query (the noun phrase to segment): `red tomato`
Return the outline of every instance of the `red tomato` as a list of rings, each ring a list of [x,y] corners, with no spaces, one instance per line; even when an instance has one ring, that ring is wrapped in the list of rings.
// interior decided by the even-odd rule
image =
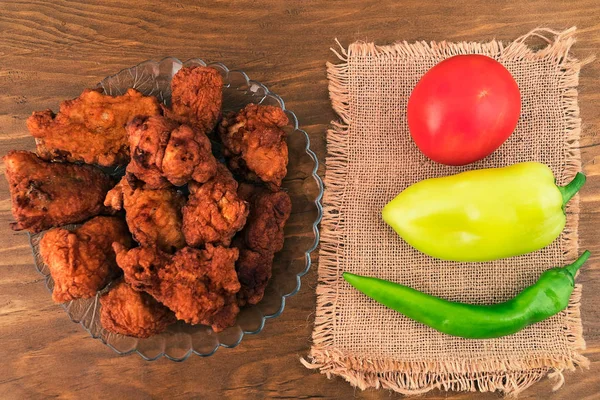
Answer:
[[[408,124],[412,138],[421,151],[428,157],[437,162],[450,165],[464,165],[484,158],[497,149],[513,132],[519,119],[521,104],[519,88],[512,76],[505,67],[490,57],[479,55],[458,55],[445,60],[436,65],[427,72],[416,85],[408,101]]]

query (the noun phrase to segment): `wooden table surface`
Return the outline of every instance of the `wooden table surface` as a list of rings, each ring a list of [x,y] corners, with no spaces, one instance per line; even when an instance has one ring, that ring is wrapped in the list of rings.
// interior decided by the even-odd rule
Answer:
[[[416,0],[368,2],[364,1],[224,1],[212,3],[195,1],[50,1],[0,1],[0,156],[14,148],[33,149],[33,141],[25,129],[25,120],[33,111],[56,106],[61,99],[71,98],[109,74],[148,59],[158,59],[170,55],[182,59],[200,57],[208,61],[220,61],[232,68],[242,69],[280,94],[299,118],[321,160],[326,154],[324,134],[334,115],[328,99],[325,61],[336,61],[330,50],[336,37],[344,44],[360,39],[384,44],[399,40],[511,40],[540,25],[560,30],[575,25],[579,28],[578,41],[571,52],[582,59],[600,49],[600,3],[596,0],[572,1],[519,0],[513,1],[462,0],[447,2]],[[192,357],[182,364],[163,359],[148,363],[136,355],[120,357],[68,319],[61,307],[53,304],[40,276],[34,269],[26,233],[13,233],[7,226],[12,219],[7,183],[0,178],[0,398],[212,398],[395,398],[400,396],[386,391],[357,391],[340,378],[331,379],[303,367],[298,360],[309,350],[315,304],[316,268],[305,277],[300,294],[290,299],[282,316],[269,322],[259,336],[246,337],[236,349],[221,349],[210,358]],[[581,246],[595,254],[578,279],[584,286],[582,313],[590,369],[567,374],[564,389],[552,394],[550,381],[543,380],[522,394],[521,399],[547,398],[600,399],[600,247],[597,235],[600,224],[600,138],[600,69],[597,61],[581,71],[579,100],[584,129],[581,141],[583,164],[589,180],[582,192],[580,232]],[[475,394],[435,392],[424,397],[471,398]],[[476,398],[495,399],[497,394],[484,394]]]

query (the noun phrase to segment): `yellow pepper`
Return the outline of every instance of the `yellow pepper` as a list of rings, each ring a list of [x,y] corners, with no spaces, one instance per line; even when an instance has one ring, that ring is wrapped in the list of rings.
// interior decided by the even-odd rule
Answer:
[[[579,172],[567,186],[557,188],[552,171],[546,165],[535,162],[525,162],[506,167],[476,170],[445,177],[424,180],[407,188],[383,208],[382,217],[406,242],[421,252],[440,259],[456,261],[486,261],[525,254],[545,247],[557,238],[564,228],[566,221],[564,206],[585,182],[585,176]]]

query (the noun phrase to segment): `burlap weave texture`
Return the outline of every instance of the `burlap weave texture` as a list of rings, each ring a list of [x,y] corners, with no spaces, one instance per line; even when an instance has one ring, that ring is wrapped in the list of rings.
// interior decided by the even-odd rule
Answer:
[[[568,55],[576,32],[573,28],[562,32],[537,29],[509,44],[494,41],[486,43],[402,43],[386,46],[358,42],[336,52],[342,62],[328,65],[332,104],[341,119],[328,131],[324,205],[315,327],[311,352],[306,365],[329,375],[340,375],[359,388],[382,387],[408,394],[422,393],[432,389],[519,392],[551,372],[560,386],[563,370],[587,365],[587,360],[579,353],[584,346],[579,309],[581,286],[577,285],[566,311],[511,336],[489,340],[468,340],[441,334],[368,299],[342,280],[341,274],[345,271],[387,279],[450,300],[483,304],[507,300],[535,281],[544,270],[571,262],[578,254],[577,237],[578,199],[574,197],[567,209],[567,226],[562,235],[548,247],[528,255],[486,263],[460,263],[437,260],[416,251],[398,237],[381,219],[380,212],[384,205],[407,186],[426,178],[443,176],[469,169],[504,166],[523,161],[539,161],[551,166],[560,185],[568,182],[580,168],[579,143],[580,125],[577,97],[578,76],[581,63]],[[427,70],[443,59],[455,54],[484,54],[497,59],[509,70],[519,85],[522,98],[522,112],[516,131],[494,154],[479,162],[463,167],[452,167],[434,163],[422,155],[411,140],[406,120],[406,107],[411,90]],[[545,39],[549,45],[539,50],[532,50],[525,41],[533,37]]]

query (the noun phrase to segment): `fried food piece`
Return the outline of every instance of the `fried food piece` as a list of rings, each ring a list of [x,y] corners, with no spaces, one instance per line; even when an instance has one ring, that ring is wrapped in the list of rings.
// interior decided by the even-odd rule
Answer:
[[[177,318],[188,323],[211,325],[216,332],[233,325],[239,309],[235,301],[235,296],[241,287],[234,268],[238,255],[238,250],[217,246],[207,245],[205,251],[187,247],[177,251],[173,256],[156,249],[141,247],[129,250],[119,244],[115,244],[114,248],[117,255],[117,263],[125,273],[125,279],[134,289],[146,292],[175,312]]]
[[[236,269],[241,288],[237,295],[238,305],[243,306],[249,304],[257,304],[262,300],[267,285],[272,275],[272,266],[274,257],[274,253],[267,252],[263,253],[257,252],[247,248],[245,244],[240,243],[238,248],[240,253],[238,261],[236,263]]]
[[[115,97],[104,95],[102,89],[86,89],[78,98],[60,103],[60,111],[56,115],[50,110],[35,112],[27,119],[27,126],[31,134],[36,138],[37,152],[40,157],[47,160],[64,160],[72,162],[80,161],[90,164],[97,164],[103,166],[126,165],[129,159],[129,148],[125,129],[125,125],[135,116],[140,115],[149,116],[157,114],[161,111],[156,97],[144,96],[135,89],[129,89],[124,95]]]
[[[100,297],[101,308],[100,319],[103,328],[110,332],[140,338],[146,338],[155,334],[159,334],[176,321],[175,315],[166,307],[158,302],[151,296],[146,293],[134,290],[126,281],[121,281]]]
[[[165,149],[168,143],[171,131],[177,127],[177,123],[160,116],[154,116],[149,118],[137,117],[127,124],[126,129],[129,142],[131,160],[127,167],[126,171],[145,183],[145,187],[153,189],[166,188],[171,185],[162,173],[162,163],[164,156]]]
[[[17,222],[10,224],[13,230],[27,230],[34,233],[57,226],[79,222],[106,211],[102,201],[113,184],[110,178],[99,169],[92,166],[45,162],[32,153],[25,151],[12,151],[2,158],[6,167],[5,172],[11,194],[12,204],[12,212]]]
[[[176,123],[161,116],[136,117],[127,126],[127,130],[131,153],[131,160],[126,171],[145,183],[145,187],[153,189],[164,188],[172,185],[181,186],[186,184],[192,179],[200,183],[206,182],[216,174],[217,162],[213,155],[210,141],[204,133],[192,130],[189,126]]]
[[[90,220],[78,228],[72,231],[60,228],[56,228],[47,232],[40,241],[40,252],[44,262],[48,267],[54,281],[53,300],[58,303],[64,303],[75,299],[92,297],[120,272],[116,264],[112,243],[118,243],[125,248],[131,247],[131,237],[124,221],[116,217],[99,216]]]
[[[250,104],[236,114],[231,115],[223,120],[219,126],[219,134],[224,146],[224,152],[231,170],[242,175],[250,181],[263,181],[273,190],[277,190],[287,173],[288,155],[288,148],[285,140],[286,135],[282,128],[288,124],[288,118],[279,107]]]
[[[170,118],[182,123],[189,125],[193,128],[203,133],[208,134],[213,130],[221,114],[223,81],[221,76],[217,70],[209,67],[194,66],[181,68],[173,77],[171,84],[172,97],[170,110],[166,110],[166,115]]]
[[[234,242],[234,246],[239,249],[240,253],[236,268],[241,286],[238,296],[238,303],[242,306],[248,304],[256,304],[263,298],[265,289],[271,277],[274,254],[283,248],[284,238],[284,226],[291,213],[291,201],[289,195],[282,191],[274,192],[242,183],[237,193],[250,203],[250,212],[246,226]]]
[[[186,199],[178,192],[171,188],[153,190],[142,188],[133,188],[125,176],[123,177],[117,186],[108,192],[104,204],[115,210],[125,209],[127,224],[135,240],[143,246],[157,246],[164,251],[172,252],[185,246],[185,239],[182,232],[182,220],[181,209]]]
[[[238,184],[224,165],[219,163],[217,169],[217,175],[212,179],[201,185],[190,183],[189,187],[190,193],[187,204],[183,207],[183,231],[186,241],[189,246],[197,247],[208,243],[228,246],[236,232],[242,229],[246,221],[249,212],[247,203],[239,198],[236,192]]]
[[[170,182],[178,186],[189,182],[192,178],[195,182],[202,183],[206,182],[216,174],[217,170],[217,161],[213,155],[210,139],[202,132],[192,130],[188,125],[181,125],[179,128],[172,131],[170,139],[165,151],[162,168],[164,174]]]
[[[284,227],[291,213],[291,200],[288,194],[283,191],[273,192],[259,188],[257,188],[252,194],[250,198],[250,213],[248,217],[248,221],[242,233],[246,245],[251,249],[262,253],[269,252],[274,253],[278,252],[283,248],[284,238]]]

